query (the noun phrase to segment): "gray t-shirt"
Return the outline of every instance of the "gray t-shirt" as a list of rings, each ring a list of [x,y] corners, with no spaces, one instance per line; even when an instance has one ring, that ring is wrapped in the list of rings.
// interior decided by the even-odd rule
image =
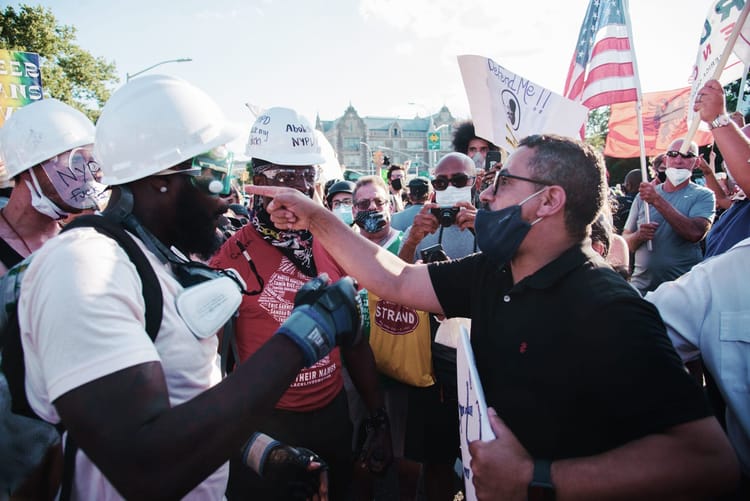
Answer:
[[[634,270],[631,282],[642,294],[655,289],[663,282],[673,280],[685,273],[702,260],[702,253],[700,242],[688,242],[676,233],[671,226],[655,208],[649,207],[650,221],[659,223],[653,240],[651,252],[645,242],[635,251]],[[690,218],[701,217],[712,222],[714,215],[715,197],[712,191],[691,182],[685,188],[672,192],[665,192],[660,184],[655,190],[679,212]],[[646,204],[637,194],[623,229],[635,232],[646,220]]]
[[[443,228],[442,247],[449,258],[455,259],[480,251],[475,246],[475,235],[469,230],[460,230],[456,224],[449,227]],[[440,239],[440,229],[434,233],[427,235],[417,246],[412,262],[420,258],[420,251],[426,248],[438,243]],[[404,233],[402,244],[406,241],[409,235],[411,229],[411,225]]]

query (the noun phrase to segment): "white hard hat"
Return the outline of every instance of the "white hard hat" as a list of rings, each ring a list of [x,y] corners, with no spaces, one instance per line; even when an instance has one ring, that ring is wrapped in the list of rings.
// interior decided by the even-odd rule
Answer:
[[[101,182],[110,185],[123,184],[155,174],[231,141],[240,134],[239,130],[228,123],[219,107],[208,94],[182,79],[164,75],[152,75],[134,79],[116,91],[105,105],[97,124],[94,156],[100,164],[103,175]]]
[[[257,118],[251,129],[246,151],[247,155],[255,159],[260,159],[278,165],[300,166],[321,164],[325,162],[325,158],[321,153],[321,147],[317,139],[312,126],[308,120],[292,109],[280,107],[274,107],[267,110]]]
[[[36,101],[15,111],[0,129],[0,156],[4,162],[8,177],[12,178],[34,166],[39,164],[62,153],[94,142],[95,130],[93,123],[81,112],[58,100],[49,98]]]

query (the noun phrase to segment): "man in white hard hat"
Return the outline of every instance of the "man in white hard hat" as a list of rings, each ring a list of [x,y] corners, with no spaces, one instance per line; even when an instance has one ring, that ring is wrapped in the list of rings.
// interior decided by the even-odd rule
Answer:
[[[383,406],[383,396],[378,385],[373,357],[368,342],[345,349],[336,349],[313,366],[302,370],[260,429],[282,440],[314,450],[329,464],[329,488],[332,499],[344,499],[351,483],[352,465],[352,431],[342,373],[342,358],[371,415],[371,443],[388,444],[370,449],[381,461],[363,460],[372,470],[383,470],[390,458],[390,436]],[[237,269],[255,295],[244,297],[236,321],[236,336],[240,361],[254,355],[293,310],[296,290],[309,279],[323,272],[334,280],[345,273],[308,231],[286,231],[273,226],[265,207],[269,200],[256,196],[248,224],[224,243],[210,263],[215,267]],[[252,159],[254,185],[290,187],[312,199],[318,175],[317,165],[324,161],[313,127],[307,119],[290,108],[273,107],[258,117],[251,130],[246,152]],[[245,468],[237,469],[233,461],[228,492],[229,499],[268,499],[274,494],[264,482]]]
[[[59,220],[71,214],[76,214],[88,209],[96,209],[103,200],[105,186],[98,183],[99,167],[92,155],[95,129],[91,121],[81,112],[55,99],[45,99],[28,105],[16,111],[0,129],[0,160],[4,162],[8,177],[14,179],[15,185],[8,202],[0,211],[0,274],[42,246],[44,242],[57,235],[60,229]]]
[[[116,92],[104,107],[96,129],[95,154],[102,166],[102,182],[114,188],[105,216],[115,219],[133,235],[157,275],[163,298],[162,322],[153,342],[146,334],[142,280],[120,245],[91,228],[77,228],[59,235],[38,251],[24,277],[18,310],[20,330],[26,364],[26,394],[33,410],[46,421],[61,422],[67,431],[66,453],[73,442],[80,447],[73,474],[72,499],[222,499],[226,489],[229,456],[244,447],[247,463],[267,475],[287,471],[296,472],[290,478],[281,475],[282,486],[305,490],[308,472],[320,466],[312,453],[281,445],[267,436],[252,433],[303,365],[312,365],[359,325],[355,288],[348,278],[328,287],[320,280],[312,284],[317,294],[298,297],[299,306],[250,360],[219,384],[216,331],[234,311],[243,285],[229,272],[220,272],[184,258],[191,253],[204,254],[212,251],[218,217],[226,211],[226,201],[218,196],[222,189],[222,173],[202,166],[207,157],[216,158],[223,145],[235,136],[215,102],[202,91],[180,79],[157,75],[132,80]],[[323,494],[313,482],[314,495]]]

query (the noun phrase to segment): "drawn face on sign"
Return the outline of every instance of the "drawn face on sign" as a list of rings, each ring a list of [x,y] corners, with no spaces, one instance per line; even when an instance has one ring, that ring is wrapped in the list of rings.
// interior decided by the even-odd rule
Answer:
[[[79,210],[97,208],[106,200],[105,186],[97,181],[101,178],[100,167],[93,158],[92,151],[94,145],[89,145],[67,151],[42,163],[41,167],[58,196],[60,201],[71,208]]]

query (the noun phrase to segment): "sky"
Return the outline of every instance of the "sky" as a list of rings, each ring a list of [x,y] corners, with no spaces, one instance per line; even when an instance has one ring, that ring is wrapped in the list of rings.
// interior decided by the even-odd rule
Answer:
[[[50,8],[60,23],[75,26],[79,45],[94,54],[116,64],[122,84],[126,77],[158,62],[180,58],[192,58],[190,62],[163,64],[147,73],[162,73],[182,77],[213,95],[230,120],[250,127],[254,118],[246,103],[255,107],[288,106],[312,119],[332,120],[341,116],[351,103],[361,116],[391,116],[405,118],[428,115],[447,105],[456,118],[469,118],[469,107],[455,56],[469,53],[488,57],[515,73],[561,95],[588,0],[208,0],[130,0],[126,2],[87,0],[48,0],[39,3]],[[687,86],[702,29],[711,0],[630,0],[630,15],[642,92],[669,90]]]

